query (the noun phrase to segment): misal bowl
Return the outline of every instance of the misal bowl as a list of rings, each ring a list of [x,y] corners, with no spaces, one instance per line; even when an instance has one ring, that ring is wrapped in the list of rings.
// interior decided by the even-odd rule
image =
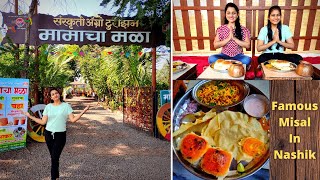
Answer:
[[[224,81],[220,80],[203,80],[198,83],[193,87],[192,94],[193,99],[202,105],[209,108],[222,109],[227,109],[231,107],[235,106],[243,102],[244,99],[249,95],[250,89],[248,85],[248,84],[243,81],[239,81],[225,80]],[[236,86],[239,90],[238,94],[235,95],[239,97],[237,100],[232,99],[232,102],[227,104],[223,104],[223,105],[215,103],[207,103],[202,100],[203,98],[199,96],[199,92],[203,90],[203,88],[206,88],[212,86],[210,85],[217,86],[218,90],[222,90],[218,88],[227,88],[225,87],[219,87],[219,83],[222,83],[220,82],[230,84],[230,86]],[[217,94],[211,93],[213,94],[208,94],[208,98],[213,98],[211,97],[215,96],[214,98],[218,99],[220,98],[221,100],[221,97],[215,95]],[[231,90],[230,93],[232,94]],[[225,97],[228,98],[230,97]]]

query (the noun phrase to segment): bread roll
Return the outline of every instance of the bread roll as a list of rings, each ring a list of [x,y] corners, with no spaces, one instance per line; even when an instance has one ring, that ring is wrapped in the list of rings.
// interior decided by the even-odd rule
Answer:
[[[229,168],[233,159],[232,154],[227,151],[222,150],[217,148],[209,148],[202,158],[200,165],[203,171],[209,174],[211,174],[217,177],[223,177],[227,176],[228,172],[229,172]]]
[[[181,140],[180,149],[180,151],[184,159],[188,161],[190,163],[196,166],[201,158],[205,153],[210,146],[209,145],[207,141],[203,138],[193,133],[189,133]]]
[[[218,59],[215,63],[214,65],[214,69],[219,70],[228,70],[230,66],[232,63],[231,61],[226,61],[222,59]]]

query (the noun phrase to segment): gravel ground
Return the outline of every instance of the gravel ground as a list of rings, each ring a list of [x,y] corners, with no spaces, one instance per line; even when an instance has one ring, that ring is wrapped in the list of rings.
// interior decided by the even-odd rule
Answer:
[[[92,105],[91,109],[78,121],[67,125],[67,142],[60,158],[60,179],[121,179],[132,180],[139,179],[161,180],[170,179],[171,171],[170,164],[171,158],[170,143],[153,137],[148,134],[124,125],[122,121],[123,115],[118,112],[112,113],[96,105],[97,103],[83,100],[79,101],[73,99],[70,103],[72,104],[75,114],[80,112],[79,109],[83,109],[85,105],[90,104]],[[0,179],[24,179],[28,180],[45,179],[50,179],[50,156],[45,143],[38,143],[32,140],[27,139],[27,148],[19,150],[0,153]]]

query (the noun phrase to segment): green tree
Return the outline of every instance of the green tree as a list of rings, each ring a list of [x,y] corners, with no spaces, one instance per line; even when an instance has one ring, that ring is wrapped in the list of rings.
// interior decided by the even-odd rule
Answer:
[[[116,103],[121,104],[122,102],[122,89],[125,87],[151,86],[151,64],[150,59],[145,59],[140,57],[139,53],[142,49],[142,47],[134,45],[129,46],[116,46],[105,49],[109,52],[112,52],[112,54],[105,57],[106,67],[107,65],[106,74],[106,81],[108,88],[107,87],[108,92],[107,96],[113,99]]]
[[[80,70],[81,76],[85,79],[86,79],[89,84],[91,91],[95,92],[94,84],[95,79],[101,79],[99,76],[101,69],[101,62],[102,64],[101,53],[102,47],[101,47],[97,45],[86,45],[79,48],[79,51],[81,51],[85,54],[82,56],[78,56],[77,59],[78,63],[78,67]],[[99,83],[101,83],[100,80]]]
[[[73,75],[73,71],[70,67],[68,63],[74,58],[74,55],[70,55],[64,46],[55,46],[44,44],[46,45],[42,45],[39,49],[39,69],[40,87],[65,87],[70,81],[70,79]]]
[[[151,60],[150,56],[140,56],[141,54],[142,47],[134,45],[130,46],[121,46],[101,47],[94,45],[87,45],[80,48],[83,53],[82,57],[77,57],[78,66],[81,71],[81,75],[90,85],[91,89],[97,93],[100,98],[106,97],[106,104],[113,108],[117,108],[122,105],[122,91],[124,87],[151,86]]]
[[[17,45],[14,44],[10,38],[7,38],[8,42],[8,43],[2,46],[0,46],[0,77],[15,78],[19,78],[20,76],[20,72],[23,68],[23,61],[20,59],[15,59],[15,57],[24,49],[20,49]]]

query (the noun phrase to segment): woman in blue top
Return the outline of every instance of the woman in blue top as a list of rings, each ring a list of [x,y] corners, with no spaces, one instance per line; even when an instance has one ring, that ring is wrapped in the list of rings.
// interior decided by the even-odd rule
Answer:
[[[281,20],[281,10],[279,6],[273,6],[269,9],[268,16],[268,24],[260,30],[258,38],[257,47],[257,51],[263,51],[263,53],[259,56],[258,60],[259,64],[271,59],[275,59],[286,60],[298,64],[300,60],[302,60],[301,56],[297,54],[284,54],[284,48],[293,49],[294,47],[294,42],[292,38],[292,33],[287,25],[282,25]]]
[[[32,116],[27,112],[24,113],[27,117],[38,123],[42,125],[46,124],[45,133],[45,138],[51,157],[51,179],[55,179],[59,178],[59,159],[66,142],[66,123],[69,117],[70,122],[75,122],[89,109],[89,105],[79,114],[75,116],[71,107],[68,103],[62,102],[62,98],[57,89],[52,89],[50,92],[51,99],[54,103],[49,103],[44,110],[42,119],[37,118]]]

